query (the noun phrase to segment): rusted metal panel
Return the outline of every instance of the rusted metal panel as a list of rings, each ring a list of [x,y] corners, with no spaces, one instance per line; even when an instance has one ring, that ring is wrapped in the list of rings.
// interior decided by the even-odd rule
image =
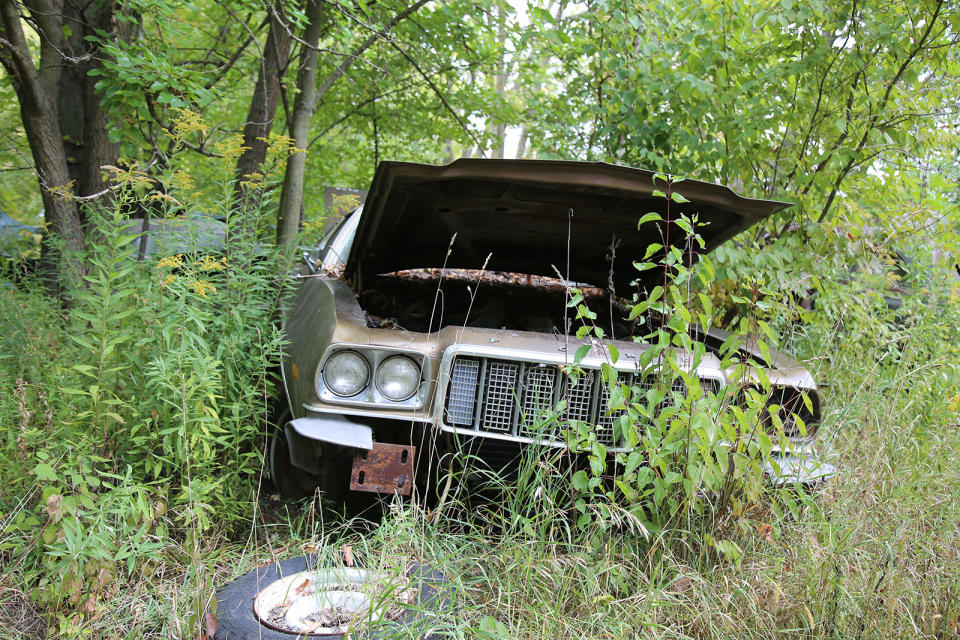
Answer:
[[[416,449],[412,446],[383,443],[375,443],[370,451],[358,450],[353,462],[350,485],[350,490],[388,494],[410,495],[413,481],[413,461]]]

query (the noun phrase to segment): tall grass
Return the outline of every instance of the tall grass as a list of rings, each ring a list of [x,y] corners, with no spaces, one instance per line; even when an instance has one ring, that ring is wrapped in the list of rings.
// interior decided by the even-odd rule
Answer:
[[[210,534],[244,536],[249,530],[263,468],[261,452],[270,428],[267,418],[283,341],[275,322],[284,294],[287,257],[261,246],[252,236],[262,212],[235,207],[229,181],[218,191],[200,195],[183,171],[171,171],[161,188],[141,174],[116,170],[112,203],[88,208],[89,248],[77,261],[88,268],[70,287],[65,307],[35,281],[0,288],[0,330],[4,344],[0,367],[3,444],[0,448],[0,549],[5,565],[0,590],[19,589],[47,612],[47,621],[65,637],[81,636],[87,620],[102,615],[132,582],[166,570],[172,560],[185,568],[181,586],[209,587],[202,551]],[[228,240],[221,250],[194,236],[197,226],[180,226],[175,249],[137,261],[140,237],[130,232],[132,207],[153,212],[158,247],[164,247],[163,223],[202,212],[223,217]],[[203,616],[206,600],[192,600],[186,624],[182,607],[176,618],[181,628],[193,627]],[[223,148],[225,170],[230,166],[230,150]]]

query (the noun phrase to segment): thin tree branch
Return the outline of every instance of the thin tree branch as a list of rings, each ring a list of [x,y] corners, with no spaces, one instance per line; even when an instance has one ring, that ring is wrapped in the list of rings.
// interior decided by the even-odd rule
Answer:
[[[423,78],[447,110],[454,117],[461,127],[470,137],[477,146],[482,157],[487,158],[486,154],[482,147],[481,143],[463,120],[450,105],[444,96],[431,79],[411,56],[392,39],[388,39],[389,44],[399,52]]]
[[[340,77],[344,75],[354,62],[358,58],[377,41],[382,38],[397,24],[414,13],[431,0],[419,0],[396,15],[381,29],[372,34],[350,53],[343,62],[334,69],[324,80],[317,90],[315,101],[315,107],[320,104],[327,92]]]
[[[818,218],[816,223],[821,224],[825,219],[845,178],[855,165],[857,157],[864,147],[871,131],[877,128],[877,121],[884,110],[894,88],[899,82],[906,70],[924,48],[924,45],[929,37],[943,7],[944,0],[939,0],[923,32],[916,45],[904,59],[894,76],[887,85],[882,98],[871,115],[870,122],[866,128],[853,154],[837,177]]]

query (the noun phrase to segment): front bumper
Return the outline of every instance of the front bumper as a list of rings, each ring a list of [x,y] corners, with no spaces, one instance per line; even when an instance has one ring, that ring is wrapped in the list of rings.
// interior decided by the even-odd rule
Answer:
[[[774,453],[770,459],[764,465],[764,472],[774,486],[778,487],[797,486],[809,489],[820,489],[834,479],[837,473],[837,467],[813,456],[813,451],[799,449],[791,452]]]

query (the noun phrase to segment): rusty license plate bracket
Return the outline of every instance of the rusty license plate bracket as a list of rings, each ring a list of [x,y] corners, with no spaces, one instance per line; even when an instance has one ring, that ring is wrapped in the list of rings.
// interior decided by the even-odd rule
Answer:
[[[359,450],[354,456],[350,480],[350,490],[389,494],[396,493],[407,497],[411,494],[413,479],[413,461],[416,448],[412,446],[373,442],[372,450]]]

